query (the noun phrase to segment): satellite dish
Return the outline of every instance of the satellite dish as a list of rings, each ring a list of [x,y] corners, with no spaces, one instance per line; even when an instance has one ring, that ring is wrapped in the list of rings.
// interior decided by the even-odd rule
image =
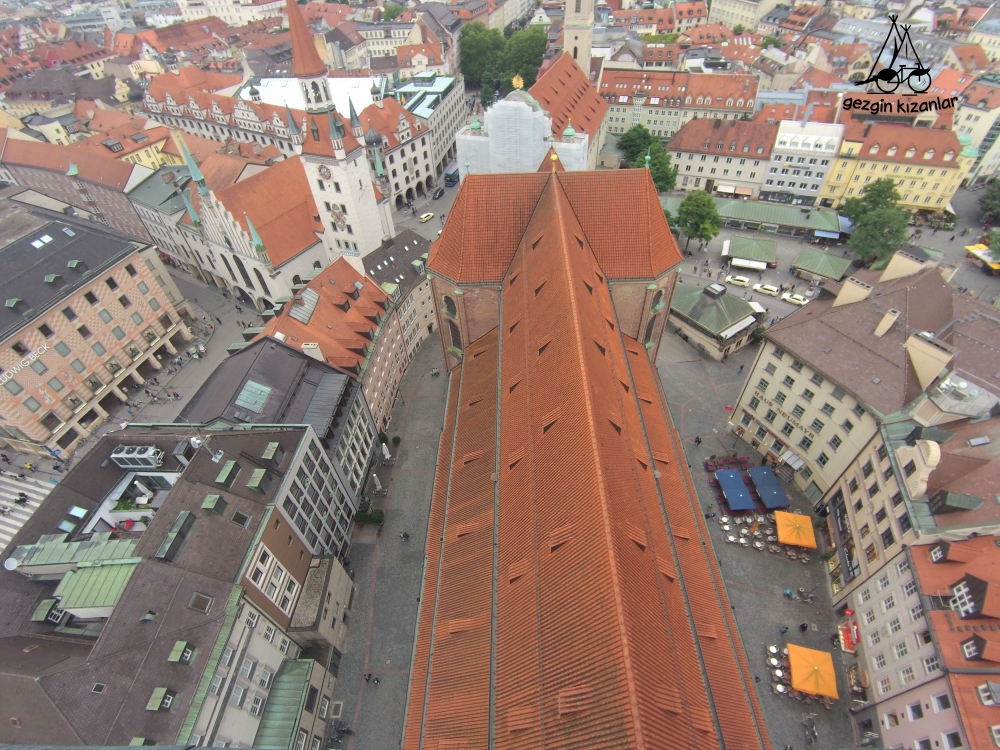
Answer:
[[[4,569],[8,571],[14,571],[18,566],[18,560],[12,556],[4,561]]]

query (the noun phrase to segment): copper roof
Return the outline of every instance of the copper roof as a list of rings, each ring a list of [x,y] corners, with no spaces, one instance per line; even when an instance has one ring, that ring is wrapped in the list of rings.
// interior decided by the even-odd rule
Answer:
[[[655,372],[642,345],[621,334],[600,253],[581,217],[612,195],[630,195],[629,216],[612,227],[623,247],[630,246],[629,222],[638,233],[647,229],[641,216],[662,212],[645,170],[629,170],[650,184],[650,192],[607,183],[595,172],[539,174],[530,221],[494,242],[508,259],[502,278],[501,325],[465,347],[463,364],[453,371],[430,518],[428,554],[404,742],[407,748],[483,747],[510,748],[754,748],[770,746],[755,690],[700,511]],[[496,188],[479,194],[468,177],[461,193],[503,207],[514,192],[509,175],[479,175]]]
[[[559,181],[602,268],[611,279],[656,277],[680,262],[681,256],[658,202],[655,187],[644,170],[608,170],[599,172],[560,172]],[[548,178],[545,172],[523,174],[467,175],[440,237],[433,245],[429,265],[431,269],[456,282],[498,282],[507,271],[517,245],[537,208],[537,203]],[[609,195],[628,195],[633,199],[626,212],[614,201],[606,200]]]

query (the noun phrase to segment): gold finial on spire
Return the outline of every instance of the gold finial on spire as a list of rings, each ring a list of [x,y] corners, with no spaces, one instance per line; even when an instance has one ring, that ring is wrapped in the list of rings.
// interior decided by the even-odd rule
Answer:
[[[555,173],[556,171],[556,166],[559,158],[555,152],[553,152],[550,157],[552,164],[552,172]]]
[[[520,90],[524,88],[524,82],[522,77],[517,73],[512,79],[512,85],[514,89]]]

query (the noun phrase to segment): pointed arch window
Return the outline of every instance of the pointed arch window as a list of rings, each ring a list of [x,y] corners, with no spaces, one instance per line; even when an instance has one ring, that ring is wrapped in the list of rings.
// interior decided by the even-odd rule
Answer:
[[[450,317],[455,318],[457,317],[457,307],[454,301],[451,297],[445,296],[443,299],[445,306],[445,314]]]
[[[644,333],[643,342],[644,344],[648,343],[652,340],[653,334],[655,327],[656,321],[658,316],[653,316],[648,322]]]
[[[448,324],[452,345],[455,348],[461,350],[463,349],[460,330],[454,321],[449,320]]]

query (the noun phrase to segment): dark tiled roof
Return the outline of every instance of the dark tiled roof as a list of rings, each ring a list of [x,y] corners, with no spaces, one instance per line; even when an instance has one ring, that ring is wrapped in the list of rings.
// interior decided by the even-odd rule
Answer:
[[[367,274],[380,284],[398,283],[400,287],[399,299],[403,299],[413,288],[425,279],[425,274],[412,264],[416,261],[420,261],[420,268],[425,269],[427,262],[422,256],[431,250],[431,242],[409,229],[404,229],[391,239],[391,244],[386,243],[381,247],[365,256],[363,260]]]

